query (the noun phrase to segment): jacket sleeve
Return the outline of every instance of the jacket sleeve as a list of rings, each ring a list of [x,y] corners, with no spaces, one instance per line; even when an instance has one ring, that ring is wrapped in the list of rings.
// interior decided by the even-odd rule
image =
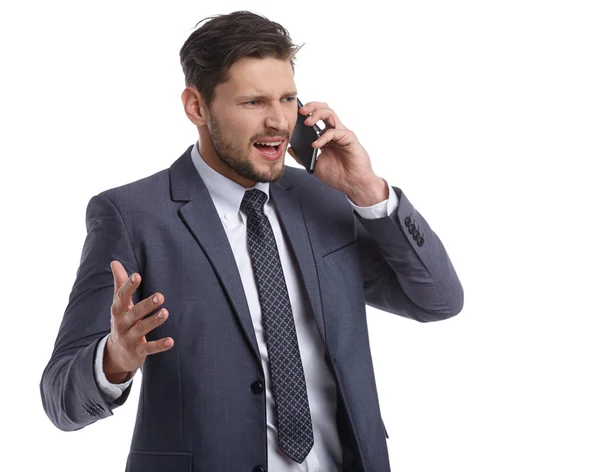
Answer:
[[[78,430],[100,419],[113,415],[112,410],[125,402],[131,390],[131,384],[115,402],[109,403],[99,388],[94,375],[94,365],[96,350],[102,338],[110,332],[110,310],[114,295],[114,281],[110,265],[114,259],[122,263],[127,273],[140,272],[123,219],[116,206],[104,194],[94,196],[89,202],[86,211],[87,234],[75,280],[50,359],[42,374],[40,390],[44,410],[54,425],[64,431]],[[139,302],[140,286],[133,295],[133,303]]]
[[[464,298],[463,289],[452,263],[441,241],[422,216],[415,208],[399,188],[391,186],[398,199],[398,207],[390,216],[374,219],[363,218],[355,211],[357,234],[366,304],[375,308],[422,322],[442,320],[454,316],[462,310]]]

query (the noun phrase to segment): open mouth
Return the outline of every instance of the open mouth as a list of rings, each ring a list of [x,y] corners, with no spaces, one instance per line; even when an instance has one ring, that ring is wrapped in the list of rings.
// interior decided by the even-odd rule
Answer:
[[[282,142],[276,146],[264,144],[254,143],[254,147],[258,150],[260,154],[268,158],[275,158],[279,157],[281,153],[281,149],[283,148],[284,142]]]

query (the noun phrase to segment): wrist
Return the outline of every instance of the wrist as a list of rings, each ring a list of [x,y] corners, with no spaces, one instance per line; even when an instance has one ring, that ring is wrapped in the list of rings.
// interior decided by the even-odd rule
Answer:
[[[389,190],[387,182],[382,177],[373,176],[360,185],[353,186],[351,191],[347,195],[350,200],[356,205],[362,207],[369,207],[388,199],[389,197]]]
[[[105,375],[108,382],[115,385],[124,383],[131,379],[131,372],[125,372],[113,373],[105,372]]]
[[[105,376],[108,381],[113,384],[120,384],[125,382],[133,376],[133,372],[127,371],[120,367],[115,363],[111,354],[111,338],[109,337],[105,346],[103,357],[103,361],[102,368]]]

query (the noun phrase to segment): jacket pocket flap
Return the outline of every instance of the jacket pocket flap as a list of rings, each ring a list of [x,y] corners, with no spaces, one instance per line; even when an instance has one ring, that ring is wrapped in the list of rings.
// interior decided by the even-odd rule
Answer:
[[[358,255],[358,242],[355,240],[323,256],[323,260],[326,265],[331,265],[340,262],[349,257]]]
[[[192,454],[188,452],[175,452],[131,451],[128,456],[126,468],[126,472],[192,472]]]

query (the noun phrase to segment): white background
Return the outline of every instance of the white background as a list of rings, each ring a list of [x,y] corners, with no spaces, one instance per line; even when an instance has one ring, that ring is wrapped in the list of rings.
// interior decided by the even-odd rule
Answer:
[[[136,377],[130,399],[110,417],[76,432],[64,433],[53,426],[43,411],[39,388],[42,371],[48,362],[76,273],[85,236],[85,208],[92,195],[165,169],[197,139],[197,130],[184,114],[180,96],[184,86],[178,52],[199,19],[246,8],[285,25],[296,44],[307,43],[298,54],[296,81],[302,101],[326,101],[369,151],[375,172],[403,190],[444,243],[465,289],[465,307],[458,317],[438,323],[422,324],[369,308],[369,327],[382,412],[390,437],[388,443],[393,471],[600,471],[599,300],[598,279],[599,248],[597,172],[592,171],[600,155],[600,17],[596,1],[389,1],[350,6],[349,2],[203,2],[197,1],[3,2],[0,11],[1,85],[0,90],[2,181],[2,316],[1,361],[2,447],[0,470],[123,471],[134,425],[141,376]]]

